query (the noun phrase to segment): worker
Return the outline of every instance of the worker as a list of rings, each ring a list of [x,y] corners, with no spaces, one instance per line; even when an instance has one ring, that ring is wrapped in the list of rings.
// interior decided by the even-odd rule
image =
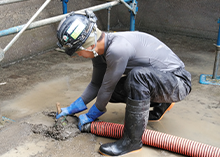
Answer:
[[[92,59],[93,68],[92,79],[80,97],[69,106],[61,109],[63,111],[55,117],[58,119],[62,116],[78,113],[87,109],[87,104],[96,98],[94,105],[89,110],[86,114],[80,114],[79,119],[78,128],[82,131],[83,125],[92,122],[105,113],[108,102],[119,103],[126,103],[123,137],[115,142],[101,145],[99,151],[102,155],[115,156],[121,155],[135,151],[141,150],[142,146],[142,135],[149,120],[159,120],[163,114],[172,107],[172,103],[183,100],[191,91],[191,74],[184,69],[184,64],[172,50],[162,42],[155,37],[149,34],[137,31],[133,31],[110,33],[106,33],[98,29],[96,24],[97,18],[91,10],[87,10],[81,14],[72,12],[61,21],[58,27],[57,32],[58,44],[60,48],[64,49],[67,54],[71,57],[75,53],[83,57]],[[155,107],[149,114],[150,106]]]

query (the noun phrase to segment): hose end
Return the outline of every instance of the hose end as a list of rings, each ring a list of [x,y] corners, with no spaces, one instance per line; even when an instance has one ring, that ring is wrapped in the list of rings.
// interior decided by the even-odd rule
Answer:
[[[84,124],[81,128],[81,132],[91,133],[91,123],[86,123],[88,124]]]

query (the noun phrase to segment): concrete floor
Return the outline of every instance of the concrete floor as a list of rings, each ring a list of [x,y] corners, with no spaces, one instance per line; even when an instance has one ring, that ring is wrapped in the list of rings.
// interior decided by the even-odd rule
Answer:
[[[51,51],[46,53],[10,66],[6,67],[0,69],[0,83],[7,83],[0,86],[1,89],[0,98],[1,115],[7,117],[16,121],[0,125],[0,155],[3,157],[26,157],[51,156],[55,157],[66,156],[102,156],[97,152],[100,144],[116,140],[97,136],[87,133],[80,134],[76,137],[65,141],[58,141],[46,138],[32,133],[29,124],[38,124],[53,125],[53,119],[43,116],[42,112],[48,110],[56,111],[55,103],[60,102],[62,107],[67,106],[80,96],[90,80],[92,68],[91,61],[77,57],[73,58],[69,58],[64,54],[55,51]],[[209,40],[180,36],[156,33],[152,33],[168,45],[184,62],[187,70],[192,74],[192,91],[188,97],[184,100],[175,104],[171,111],[167,112],[163,119],[159,122],[149,122],[147,128],[161,132],[218,147],[220,147],[220,138],[219,134],[220,124],[220,86],[214,85],[203,85],[199,83],[199,78],[201,74],[212,74],[215,55],[215,49],[213,41]],[[100,117],[100,120],[123,124],[125,104],[113,104],[109,103],[107,107],[108,111]],[[153,157],[179,157],[184,155],[182,155],[148,146],[144,146],[142,151],[131,154],[123,155],[129,157],[137,156],[142,157],[148,156]],[[87,105],[90,107],[93,105],[94,101]]]

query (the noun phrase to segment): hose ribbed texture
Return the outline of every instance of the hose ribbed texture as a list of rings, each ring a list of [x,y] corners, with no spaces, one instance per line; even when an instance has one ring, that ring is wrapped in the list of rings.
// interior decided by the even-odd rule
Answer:
[[[114,138],[120,138],[122,137],[124,125],[120,124],[111,123],[105,122],[92,122],[91,125],[91,133],[94,134],[101,136],[109,137]]]
[[[142,140],[143,144],[163,149],[170,151],[188,156],[195,157],[220,157],[220,150],[219,148],[208,145],[194,141],[175,136],[159,132],[152,130],[145,129],[144,134],[143,132]],[[123,129],[124,125],[106,122],[92,122],[91,125],[91,133],[94,134],[101,136],[109,137],[114,138],[121,138],[123,134]]]

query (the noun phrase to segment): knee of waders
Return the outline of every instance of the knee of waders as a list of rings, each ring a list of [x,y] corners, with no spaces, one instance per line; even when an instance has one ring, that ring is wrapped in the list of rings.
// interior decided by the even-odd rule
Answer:
[[[137,68],[133,68],[128,74],[125,84],[125,88],[128,92],[130,89],[131,88],[137,88],[137,89],[141,87],[139,86],[145,85],[143,86],[147,87],[149,81],[153,79],[153,69],[150,67],[135,67]]]

